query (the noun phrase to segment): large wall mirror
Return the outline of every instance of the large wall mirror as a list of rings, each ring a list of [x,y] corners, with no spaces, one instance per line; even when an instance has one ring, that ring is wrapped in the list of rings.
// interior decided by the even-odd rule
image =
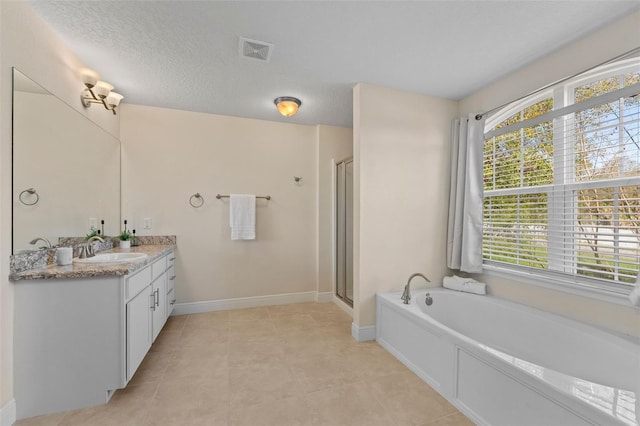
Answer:
[[[89,232],[90,226],[95,219],[99,230],[101,220],[105,221],[105,235],[115,235],[119,232],[120,214],[120,141],[64,102],[57,98],[19,71],[13,69],[13,253],[37,249],[29,242],[38,237],[46,238],[54,245],[61,236],[84,236]]]

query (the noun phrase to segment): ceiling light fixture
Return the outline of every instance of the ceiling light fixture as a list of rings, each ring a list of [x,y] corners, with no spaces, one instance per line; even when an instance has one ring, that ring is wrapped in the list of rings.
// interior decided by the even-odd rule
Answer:
[[[298,109],[301,105],[301,101],[294,97],[289,97],[285,96],[283,97],[279,97],[274,100],[274,104],[275,104],[280,114],[286,117],[290,117],[295,115],[297,113]]]
[[[82,81],[86,88],[81,93],[81,102],[85,108],[89,108],[92,103],[101,103],[107,110],[112,111],[115,116],[116,114],[116,110],[124,96],[112,91],[114,87],[110,84],[106,82],[98,80],[99,76],[95,71],[87,69],[82,70]]]

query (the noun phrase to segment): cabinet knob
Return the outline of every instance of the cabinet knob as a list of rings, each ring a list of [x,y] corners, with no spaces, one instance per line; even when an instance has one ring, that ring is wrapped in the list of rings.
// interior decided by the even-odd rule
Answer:
[[[174,276],[170,277],[170,280],[174,280],[176,278],[175,274]]]

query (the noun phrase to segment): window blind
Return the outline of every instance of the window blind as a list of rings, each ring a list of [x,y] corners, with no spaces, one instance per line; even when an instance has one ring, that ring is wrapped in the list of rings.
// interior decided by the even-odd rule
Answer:
[[[485,261],[518,267],[543,269],[575,276],[587,277],[626,286],[635,282],[640,262],[640,95],[640,73],[633,73],[578,86],[552,90],[548,98],[521,110],[484,134],[484,197],[483,256]],[[568,106],[557,105],[569,99]]]

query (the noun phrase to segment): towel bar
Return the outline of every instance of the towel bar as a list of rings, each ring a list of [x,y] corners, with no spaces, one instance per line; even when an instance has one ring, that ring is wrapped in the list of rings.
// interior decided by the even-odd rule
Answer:
[[[216,197],[218,199],[224,198],[228,198],[231,196],[229,195],[225,195],[217,194]],[[268,200],[272,199],[270,195],[265,195],[267,196],[256,196],[256,198],[262,198]]]

